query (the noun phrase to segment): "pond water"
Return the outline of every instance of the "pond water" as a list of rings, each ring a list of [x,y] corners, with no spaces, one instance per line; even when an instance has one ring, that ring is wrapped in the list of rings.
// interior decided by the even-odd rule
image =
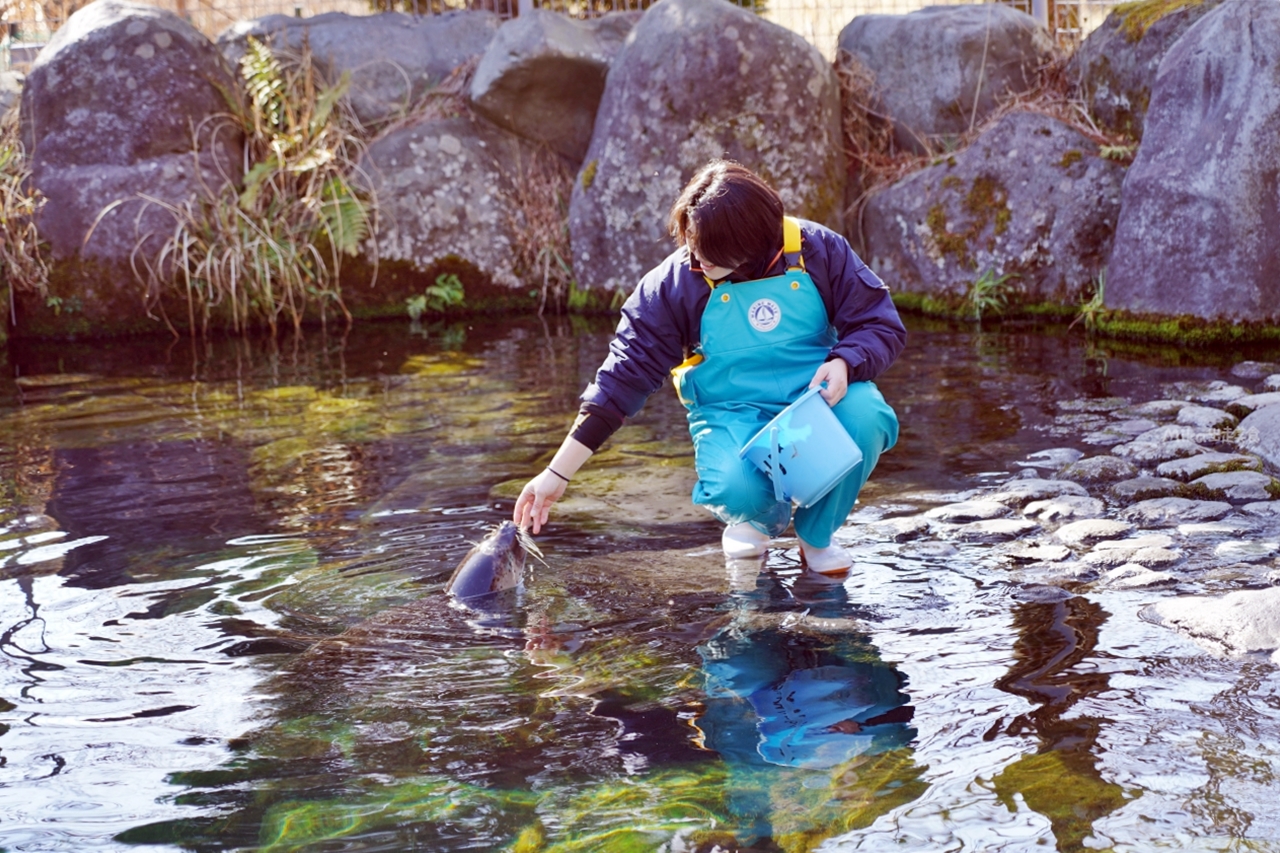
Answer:
[[[1063,402],[1116,397],[1158,399],[1166,382],[1228,378],[1232,363],[1273,353],[1110,352],[1060,328],[955,329],[912,320],[910,348],[879,384],[904,423],[901,443],[883,459],[842,537],[859,559],[846,583],[822,582],[800,570],[794,547],[773,550],[764,571],[729,571],[718,551],[718,527],[688,507],[689,443],[675,395],[662,391],[589,467],[539,543],[546,560],[529,562],[525,589],[479,612],[449,605],[441,586],[470,546],[510,512],[512,493],[558,443],[608,342],[608,328],[584,321],[527,321],[410,329],[397,324],[281,342],[157,342],[10,347],[0,395],[0,850],[135,849],[638,851],[967,850],[1279,850],[1280,676],[1266,659],[1222,659],[1138,614],[1152,600],[1197,589],[1096,590],[1025,583],[981,543],[885,541],[870,524],[1010,477],[1031,452],[1079,444],[1084,422],[1064,416]]]

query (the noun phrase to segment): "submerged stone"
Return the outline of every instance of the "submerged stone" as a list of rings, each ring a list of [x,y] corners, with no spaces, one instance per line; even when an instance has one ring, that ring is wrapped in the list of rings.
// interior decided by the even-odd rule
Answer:
[[[1063,412],[1109,413],[1121,410],[1130,405],[1130,400],[1122,397],[1114,396],[1110,397],[1092,397],[1058,401],[1057,408]]]
[[[1147,432],[1158,427],[1158,423],[1147,418],[1136,418],[1117,421],[1109,425],[1108,430],[1127,435],[1136,436]]]
[[[1236,517],[1228,520],[1209,522],[1198,522],[1179,525],[1177,531],[1179,535],[1191,539],[1207,537],[1217,537],[1236,536],[1254,529],[1255,525],[1245,519]]]
[[[1245,590],[1218,597],[1208,596],[1186,596],[1159,602],[1144,612],[1149,618],[1173,628],[1214,651],[1231,655],[1250,653],[1272,653],[1273,662],[1280,663],[1280,655],[1274,654],[1280,646],[1280,587],[1261,590]]]
[[[963,526],[956,531],[955,535],[960,541],[976,543],[996,543],[1018,538],[1040,528],[1038,524],[1027,519],[1001,518],[972,522]]]
[[[1221,439],[1218,433],[1184,425],[1168,424],[1141,434],[1135,437],[1134,442],[1158,443],[1176,441],[1201,442],[1199,441],[1213,442]]]
[[[1057,470],[1082,458],[1084,454],[1079,449],[1063,447],[1047,449],[1028,454],[1026,461],[1017,463],[1020,466],[1028,468],[1045,468]]]
[[[1126,535],[1133,530],[1133,524],[1107,519],[1086,519],[1063,525],[1053,534],[1058,540],[1071,547],[1084,547],[1100,541]]]
[[[1223,453],[1212,451],[1181,459],[1171,460],[1157,466],[1156,472],[1159,476],[1188,481],[1210,474],[1234,471],[1259,471],[1262,466],[1261,460],[1251,455]]]
[[[1082,518],[1100,518],[1105,512],[1105,506],[1101,500],[1092,497],[1076,495],[1065,495],[1060,497],[1028,503],[1023,509],[1024,514],[1038,519],[1043,522],[1051,522]]]
[[[1123,443],[1132,436],[1128,433],[1108,426],[1102,429],[1086,433],[1080,439],[1083,443],[1094,446],[1111,446]]]
[[[1083,458],[1065,467],[1059,474],[1063,479],[1095,484],[1113,482],[1130,478],[1137,474],[1137,469],[1131,462],[1115,456],[1106,455]]]
[[[1186,522],[1217,520],[1227,515],[1232,509],[1232,504],[1224,502],[1196,500],[1174,497],[1167,497],[1142,501],[1124,509],[1120,514],[1121,518],[1145,527],[1167,527]]]
[[[1280,487],[1269,475],[1254,471],[1233,471],[1211,474],[1197,478],[1190,483],[1189,487],[1202,496],[1214,499],[1223,499],[1235,502],[1253,502],[1269,500]]]
[[[1172,460],[1210,452],[1209,448],[1203,446],[1190,439],[1178,439],[1163,441],[1141,439],[1118,445],[1110,449],[1113,455],[1125,458],[1138,465],[1153,465]]]
[[[1165,420],[1176,417],[1177,413],[1185,406],[1190,405],[1189,401],[1178,399],[1163,399],[1149,401],[1135,405],[1126,410],[1126,413],[1138,417]]]
[[[1280,364],[1273,362],[1260,362],[1248,360],[1236,364],[1231,368],[1230,375],[1243,379],[1262,379],[1280,370]]]
[[[989,496],[989,500],[999,502],[1019,509],[1034,501],[1044,500],[1069,495],[1088,496],[1087,490],[1077,483],[1067,480],[1022,479],[1008,482],[997,491]]]
[[[1280,502],[1253,502],[1242,505],[1239,509],[1246,514],[1258,518],[1266,518],[1270,519],[1280,517]]]
[[[1180,396],[1197,403],[1224,404],[1247,394],[1248,390],[1241,386],[1220,380],[1205,381],[1186,381],[1172,383],[1166,387],[1166,391],[1172,396]]]
[[[1259,409],[1269,406],[1280,404],[1280,391],[1270,391],[1268,392],[1251,394],[1233,400],[1226,404],[1226,410],[1233,415],[1242,418]]]
[[[1280,406],[1268,406],[1251,413],[1240,422],[1235,434],[1235,443],[1242,450],[1256,454],[1272,466],[1280,467]]]
[[[1177,414],[1177,424],[1212,430],[1230,429],[1235,427],[1238,421],[1235,416],[1215,407],[1195,405],[1191,405],[1181,409]]]
[[[1014,543],[1000,551],[1000,555],[1013,562],[1021,564],[1048,563],[1060,562],[1070,559],[1073,555],[1072,551],[1064,545],[1047,543],[1029,542]]]
[[[1256,563],[1263,562],[1272,558],[1280,551],[1280,544],[1274,541],[1236,540],[1220,542],[1214,549],[1214,556],[1224,560],[1235,562]]]
[[[917,516],[913,517],[888,519],[874,523],[871,528],[877,534],[893,542],[904,542],[917,539],[927,534],[931,530],[931,525],[927,518]]]
[[[1141,537],[1132,540],[1119,540],[1106,543],[1112,547],[1095,549],[1081,558],[1083,562],[1101,569],[1113,568],[1127,564],[1135,564],[1150,569],[1172,566],[1182,561],[1185,557],[1182,552],[1171,548],[1151,546],[1125,547],[1126,541],[1136,543],[1140,541]]]
[[[1126,480],[1113,484],[1109,491],[1112,496],[1127,503],[1155,498],[1171,496],[1181,496],[1186,487],[1183,483],[1171,479],[1159,477],[1142,476]]]
[[[1152,570],[1142,565],[1135,563],[1128,563],[1110,570],[1103,575],[1103,584],[1109,589],[1128,589],[1145,588],[1174,583],[1177,579],[1168,573]]]
[[[950,523],[966,523],[999,518],[1009,514],[1009,507],[997,500],[973,500],[950,504],[932,509],[926,512],[927,518]]]

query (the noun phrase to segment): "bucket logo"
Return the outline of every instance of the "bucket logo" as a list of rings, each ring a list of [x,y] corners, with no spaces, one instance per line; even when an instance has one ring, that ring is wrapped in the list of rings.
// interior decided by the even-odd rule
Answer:
[[[781,308],[774,300],[763,298],[753,303],[748,310],[748,319],[751,326],[759,332],[770,332],[779,325],[782,315]]]

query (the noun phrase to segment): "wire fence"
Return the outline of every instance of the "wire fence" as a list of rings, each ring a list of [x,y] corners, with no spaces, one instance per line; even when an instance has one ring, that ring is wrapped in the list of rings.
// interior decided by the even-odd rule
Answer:
[[[153,0],[153,5],[173,10],[212,39],[234,23],[275,13],[304,17],[337,11],[359,16],[393,10],[419,15],[437,14],[460,8],[491,10],[503,18],[515,17],[521,8],[548,8],[575,17],[593,17],[607,12],[647,6],[652,0]],[[957,5],[975,0],[729,0],[756,10],[762,17],[791,29],[817,47],[829,59],[834,59],[839,32],[856,16],[866,14],[900,14],[935,5]],[[82,0],[0,0],[0,69],[25,70],[63,21],[86,3]],[[1097,26],[1120,0],[986,0],[1005,3],[1042,19],[1065,46],[1077,42]]]

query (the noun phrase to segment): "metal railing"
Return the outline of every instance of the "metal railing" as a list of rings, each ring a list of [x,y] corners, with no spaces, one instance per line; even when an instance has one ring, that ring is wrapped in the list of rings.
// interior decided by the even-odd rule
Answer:
[[[152,0],[154,5],[169,9],[188,19],[197,28],[212,38],[236,22],[275,13],[307,17],[334,11],[363,15],[393,9],[411,14],[428,15],[459,8],[488,9],[505,18],[517,15],[520,9],[535,6],[554,10],[576,17],[591,17],[611,11],[647,6],[651,0]],[[960,4],[974,0],[736,0],[745,6],[756,9],[764,18],[795,31],[817,47],[829,60],[834,58],[837,38],[842,28],[857,15],[876,13],[907,13],[926,6]],[[0,0],[0,69],[24,70],[66,17],[84,4],[79,0]],[[1005,3],[1040,18],[1065,45],[1077,41],[1097,26],[1120,0],[987,0]]]

